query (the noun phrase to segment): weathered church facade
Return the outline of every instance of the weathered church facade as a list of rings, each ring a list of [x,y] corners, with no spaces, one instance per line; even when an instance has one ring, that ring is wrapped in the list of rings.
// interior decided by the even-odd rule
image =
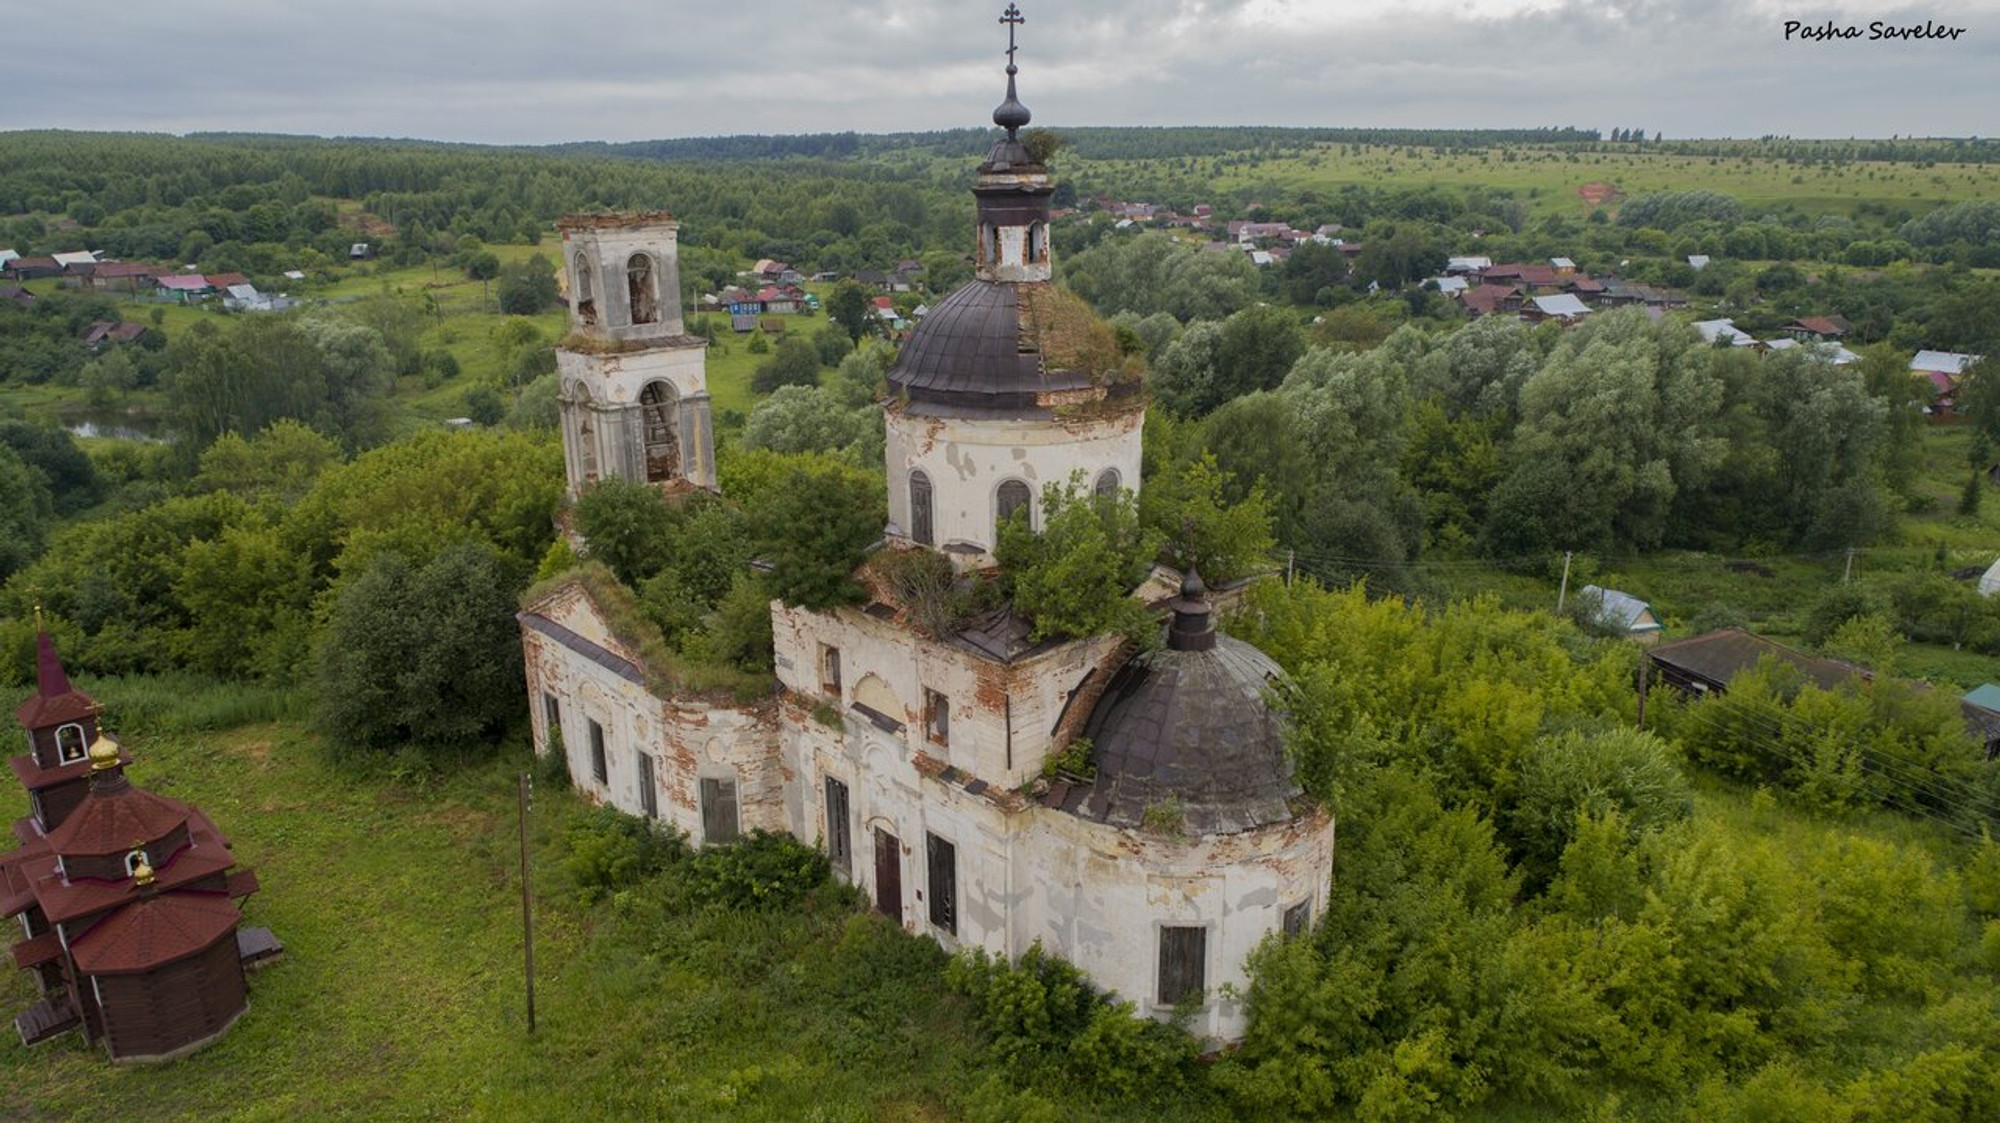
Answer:
[[[1282,672],[1263,652],[1217,632],[1200,578],[1160,572],[1133,594],[1158,610],[1168,634],[1163,648],[1134,656],[1117,635],[1034,644],[1024,623],[1002,608],[943,638],[927,636],[886,600],[821,613],[773,603],[777,685],[770,699],[748,706],[651,689],[643,656],[581,581],[559,585],[520,614],[538,745],[561,744],[577,787],[602,802],[673,825],[704,845],[760,828],[810,840],[888,917],[947,946],[1018,957],[1037,941],[1152,1017],[1196,1005],[1193,1030],[1219,1042],[1241,1037],[1245,955],[1269,934],[1304,929],[1325,905],[1335,837],[1331,817],[1301,794],[1282,746],[1283,724],[1266,699]],[[1082,479],[1101,494],[1140,488],[1143,387],[1099,370],[1064,346],[1059,322],[1075,305],[1051,284],[1049,177],[1018,136],[1030,115],[1017,99],[1010,51],[1007,96],[993,118],[1006,131],[977,171],[976,277],[934,306],[891,368],[885,411],[890,549],[941,551],[961,573],[993,566],[998,524],[1020,509],[1033,521],[1042,485]],[[611,474],[672,489],[716,486],[702,344],[683,330],[670,216],[582,217],[562,224],[574,329],[561,354],[563,436],[572,495]],[[1042,781],[1044,764],[1078,736],[1092,741],[1093,779]]]

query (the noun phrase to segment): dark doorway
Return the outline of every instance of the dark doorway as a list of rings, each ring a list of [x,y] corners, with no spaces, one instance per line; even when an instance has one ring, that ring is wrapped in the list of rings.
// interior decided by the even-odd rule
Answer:
[[[878,828],[874,830],[875,847],[875,885],[877,910],[901,924],[902,919],[902,900],[900,870],[900,842],[895,836]]]

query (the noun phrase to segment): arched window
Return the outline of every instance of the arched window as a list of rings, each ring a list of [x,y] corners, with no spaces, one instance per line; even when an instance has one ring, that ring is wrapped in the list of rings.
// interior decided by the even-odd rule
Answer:
[[[127,876],[134,876],[139,866],[143,864],[150,865],[145,850],[141,848],[136,848],[127,853],[124,859],[124,864]]]
[[[64,725],[58,728],[55,735],[59,764],[69,764],[81,761],[87,756],[87,746],[83,726],[73,723]]]
[[[926,546],[934,545],[933,510],[933,496],[932,485],[926,473],[917,469],[911,473],[909,484],[910,512],[910,535],[913,541]]]
[[[996,546],[999,539],[999,527],[1018,512],[1026,525],[1032,527],[1032,493],[1025,482],[1010,479],[999,486],[996,495],[996,521],[994,538]]]
[[[631,314],[631,323],[636,324],[649,324],[657,322],[659,315],[659,298],[651,257],[641,252],[630,256],[627,265],[627,275]]]
[[[573,268],[577,312],[582,324],[593,325],[599,321],[594,298],[594,290],[591,274],[591,267],[583,254],[579,253],[574,257]]]
[[[677,478],[681,473],[681,462],[678,438],[678,396],[671,384],[656,380],[645,387],[640,397],[645,448],[647,481],[656,482]]]
[[[1048,252],[1047,229],[1045,224],[1037,222],[1030,225],[1028,232],[1028,261],[1032,263],[1041,263],[1047,260]]]
[[[1121,487],[1121,477],[1116,468],[1107,468],[1097,476],[1092,490],[1096,496],[1106,498],[1116,497]]]
[[[998,227],[991,224],[982,225],[982,258],[991,265],[999,265],[1001,260],[1000,243],[1000,233]]]

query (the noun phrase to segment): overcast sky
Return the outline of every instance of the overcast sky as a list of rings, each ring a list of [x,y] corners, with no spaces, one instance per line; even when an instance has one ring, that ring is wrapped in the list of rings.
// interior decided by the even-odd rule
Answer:
[[[996,0],[750,0],[305,0],[250,5],[236,0],[5,0],[7,96],[0,98],[0,129],[232,130],[524,143],[727,134],[926,129],[984,124],[1001,93],[1005,38]],[[1452,127],[1639,127],[1673,136],[1989,135],[2000,131],[2000,0],[1943,0],[1927,5],[1698,0],[1024,0],[1021,95],[1043,126],[1229,124]],[[1816,24],[1932,23],[1968,29],[1958,40],[1785,42],[1786,19]]]

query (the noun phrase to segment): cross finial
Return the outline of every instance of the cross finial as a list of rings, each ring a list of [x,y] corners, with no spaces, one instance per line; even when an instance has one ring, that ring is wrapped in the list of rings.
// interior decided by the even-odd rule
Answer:
[[[1015,38],[1015,29],[1026,21],[1018,8],[1017,4],[1010,2],[1008,7],[998,21],[1008,26],[1009,34],[1009,46],[1007,51],[1010,69],[1014,64],[1014,56],[1017,50]]]

